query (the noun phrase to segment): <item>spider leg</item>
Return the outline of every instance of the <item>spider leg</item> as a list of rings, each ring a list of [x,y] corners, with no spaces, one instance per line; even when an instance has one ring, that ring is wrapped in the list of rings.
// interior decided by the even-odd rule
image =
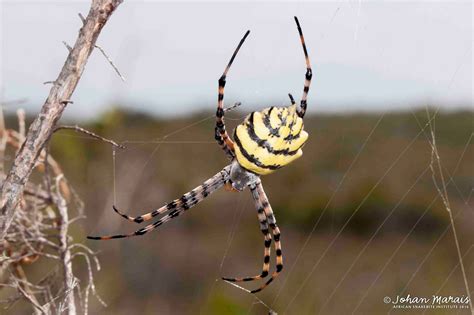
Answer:
[[[135,217],[130,216],[122,212],[113,204],[113,210],[122,217],[128,220],[137,223],[141,223],[150,220],[156,216],[162,214],[166,212],[188,207],[188,209],[190,205],[184,202],[193,196],[197,196],[195,198],[200,199],[195,203],[198,203],[208,196],[211,192],[218,188],[222,187],[222,177],[219,173],[205,181],[203,184],[195,188],[189,192],[185,194],[178,199],[176,199],[168,203],[163,206],[148,213]]]
[[[305,80],[302,98],[301,100],[300,107],[298,111],[298,114],[302,119],[305,114],[307,106],[307,97],[311,82],[312,76],[312,71],[304,38],[300,24],[297,17],[295,16],[294,18],[296,23],[304,53],[305,57],[306,65],[307,70],[305,76]]]
[[[231,278],[223,277],[222,279],[226,281],[233,282],[253,281],[265,278],[269,274],[270,264],[270,259],[272,238],[269,232],[269,227],[266,215],[260,199],[258,194],[256,190],[256,185],[250,187],[250,189],[254,198],[258,217],[260,225],[260,229],[264,236],[264,261],[261,274],[256,276],[251,277],[237,278]]]
[[[256,184],[256,191],[259,199],[263,208],[269,225],[272,231],[273,235],[273,239],[275,243],[276,261],[276,270],[272,273],[271,278],[266,281],[263,285],[256,289],[251,291],[251,293],[256,293],[261,291],[273,281],[279,274],[283,268],[283,261],[281,245],[280,238],[280,231],[278,227],[270,204],[260,181]]]
[[[295,105],[296,103],[291,93],[288,93],[288,95],[290,99],[292,105]]]
[[[249,35],[250,31],[247,31],[244,36],[239,43],[231,58],[222,75],[218,81],[218,105],[216,113],[216,117],[215,138],[220,147],[222,148],[229,159],[232,160],[235,158],[234,149],[234,144],[232,140],[229,136],[227,132],[225,127],[224,116],[225,111],[223,107],[224,91],[226,80],[227,73],[229,70],[237,54],[245,40],[248,35]]]
[[[177,199],[163,207],[144,215],[134,218],[115,211],[127,219],[139,223],[148,220],[157,215],[161,212],[170,211],[169,213],[155,222],[144,227],[130,234],[121,234],[106,236],[87,236],[88,239],[99,240],[106,240],[124,238],[143,235],[176,217],[182,214],[187,210],[193,207],[215,191],[223,186],[228,180],[230,166],[226,166],[224,169],[212,177],[203,184],[185,194],[179,199]]]

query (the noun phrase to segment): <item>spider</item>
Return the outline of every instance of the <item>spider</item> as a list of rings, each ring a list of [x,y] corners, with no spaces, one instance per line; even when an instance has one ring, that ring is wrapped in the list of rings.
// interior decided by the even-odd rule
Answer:
[[[161,214],[168,213],[155,222],[129,234],[122,234],[107,236],[87,236],[91,240],[104,240],[117,239],[143,235],[182,214],[222,187],[228,190],[242,191],[248,186],[254,200],[260,225],[260,229],[264,236],[264,260],[261,273],[257,276],[238,278],[221,278],[226,281],[235,282],[263,280],[269,276],[272,233],[276,255],[276,269],[266,281],[258,288],[249,292],[256,293],[262,290],[272,282],[283,269],[283,259],[280,238],[280,231],[278,227],[270,204],[264,190],[260,176],[270,174],[302,156],[302,148],[308,137],[308,133],[303,130],[303,119],[307,106],[307,98],[312,76],[312,71],[301,27],[297,18],[294,17],[303,49],[306,65],[305,83],[299,109],[294,99],[289,93],[291,105],[287,107],[272,107],[259,111],[252,112],[234,131],[234,142],[229,136],[225,128],[223,100],[227,74],[237,54],[250,32],[248,30],[239,43],[222,75],[218,81],[218,100],[216,116],[215,139],[224,152],[231,163],[201,185],[186,193],[179,198],[155,210],[137,217],[128,216],[113,205],[113,210],[125,219],[138,223],[150,220]]]

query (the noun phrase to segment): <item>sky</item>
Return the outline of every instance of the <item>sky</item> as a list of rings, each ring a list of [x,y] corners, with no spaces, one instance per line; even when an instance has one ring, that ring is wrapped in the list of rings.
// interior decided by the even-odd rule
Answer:
[[[305,66],[303,54],[293,16],[298,16],[303,29],[314,73],[308,101],[309,112],[340,112],[396,110],[427,105],[441,105],[443,109],[473,108],[473,4],[469,1],[431,2],[427,1],[369,2],[364,1],[286,2],[172,2],[127,0],[119,7],[101,33],[97,43],[106,51],[126,79],[123,83],[97,48],[91,56],[80,82],[65,113],[69,118],[93,118],[115,105],[167,117],[205,110],[214,110],[217,98],[217,81],[237,44],[247,29],[252,30],[229,72],[225,94],[226,105],[241,101],[246,111],[289,104],[288,92],[300,99],[303,87]],[[1,1],[0,98],[7,111],[14,111],[19,105],[31,113],[38,112],[49,92],[50,86],[42,83],[56,79],[68,53],[62,42],[73,45],[81,24],[78,12],[86,16],[90,5],[89,1]],[[16,105],[15,100],[25,100]]]

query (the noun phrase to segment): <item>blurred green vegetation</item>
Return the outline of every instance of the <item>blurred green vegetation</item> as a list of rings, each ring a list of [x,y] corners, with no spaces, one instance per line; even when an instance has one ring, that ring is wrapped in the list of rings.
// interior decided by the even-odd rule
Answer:
[[[340,225],[354,210],[372,188],[376,186],[361,206],[359,211],[361,218],[352,221],[347,230],[359,233],[370,230],[398,201],[402,191],[410,186],[416,178],[429,164],[431,151],[428,143],[429,129],[421,130],[427,122],[427,115],[423,109],[412,113],[391,113],[384,116],[374,114],[332,115],[311,116],[306,118],[305,127],[311,136],[304,150],[304,157],[292,165],[263,179],[274,183],[265,188],[272,194],[272,204],[279,210],[279,221],[307,231],[311,229],[314,222],[325,209],[336,216],[323,218],[320,226]],[[171,120],[154,118],[142,113],[128,113],[117,109],[106,113],[98,120],[82,126],[104,136],[124,143],[127,148],[116,153],[118,164],[137,163],[130,158],[141,154],[150,159],[142,172],[153,172],[161,181],[166,182],[166,189],[179,194],[190,189],[216,172],[226,164],[226,160],[212,140],[213,120],[210,113],[196,114],[190,117]],[[53,138],[51,151],[64,166],[69,177],[79,191],[103,180],[92,180],[89,173],[83,171],[93,165],[110,174],[112,154],[109,146],[70,131],[62,131]],[[473,112],[439,113],[435,121],[436,139],[439,149],[446,158],[441,161],[449,174],[455,168],[458,157],[464,149],[473,127]],[[405,216],[400,225],[392,227],[402,232],[408,228],[405,220],[412,221],[423,211],[427,201],[434,193],[430,176],[425,176],[415,189],[419,192],[404,199],[402,206],[411,213]],[[466,157],[457,168],[456,179],[457,187],[465,196],[472,188],[472,167]],[[441,204],[436,204],[429,214],[433,233],[445,218]],[[328,205],[328,201],[359,151],[360,155],[332,203]],[[246,114],[230,112],[227,124],[232,128]],[[394,166],[395,170],[386,174],[382,182],[377,183],[397,157],[410,144],[407,151]],[[375,126],[375,131],[365,144],[368,136]],[[90,182],[86,187],[81,186],[85,182]],[[101,191],[102,187],[98,186],[94,190]],[[118,172],[118,185],[121,176]],[[102,176],[101,172],[93,173]]]
[[[303,157],[282,170],[262,179],[282,231],[285,266],[281,279],[259,296],[281,313],[299,289],[303,289],[290,306],[287,314],[317,314],[339,281],[344,279],[322,314],[344,314],[353,309],[374,279],[378,279],[358,310],[362,314],[379,314],[388,310],[382,299],[386,296],[394,296],[405,286],[420,264],[428,257],[407,288],[408,293],[432,296],[458,262],[449,225],[448,216],[435,188],[429,168],[431,153],[426,111],[422,110],[381,114],[356,113],[348,115],[312,114],[305,118],[305,128],[310,135]],[[103,268],[96,276],[98,291],[110,306],[106,309],[93,301],[93,314],[265,314],[265,308],[245,293],[218,280],[222,275],[237,276],[258,274],[261,263],[263,244],[254,207],[248,192],[239,194],[219,191],[181,217],[142,238],[88,244],[103,252],[100,256]],[[51,152],[62,166],[69,180],[85,202],[87,219],[73,237],[84,239],[87,234],[114,234],[137,229],[138,225],[124,221],[113,213],[111,206],[115,203],[131,215],[147,212],[193,188],[220,170],[228,162],[213,138],[214,119],[212,113],[196,113],[188,117],[167,119],[115,109],[81,126],[103,136],[124,144],[127,148],[113,153],[112,146],[71,131],[59,131],[51,141]],[[438,113],[434,122],[437,143],[446,180],[450,180],[448,191],[463,251],[472,246],[474,217],[471,194],[474,182],[472,133],[474,116],[472,111]],[[465,295],[461,275],[457,270],[440,293]],[[229,131],[245,117],[245,113],[234,111],[226,114]],[[468,253],[465,258],[470,283],[474,283],[474,255]],[[298,253],[309,236],[304,253]],[[378,274],[386,262],[386,271]],[[278,292],[279,299],[271,304]],[[429,254],[435,242],[437,247]]]

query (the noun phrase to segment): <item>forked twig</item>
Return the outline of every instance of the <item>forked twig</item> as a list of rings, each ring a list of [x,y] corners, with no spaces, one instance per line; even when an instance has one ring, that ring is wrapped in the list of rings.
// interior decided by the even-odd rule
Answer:
[[[44,310],[42,306],[38,304],[38,302],[34,299],[24,290],[20,284],[18,284],[17,288],[18,290],[35,308],[37,310],[42,314],[48,315],[47,314],[45,310]]]
[[[100,266],[95,253],[85,245],[78,243],[73,243],[73,239],[68,234],[69,226],[78,219],[83,217],[83,204],[73,189],[69,185],[60,166],[48,152],[49,147],[47,142],[37,160],[34,167],[42,179],[29,181],[25,186],[22,196],[22,200],[17,209],[4,241],[0,243],[0,250],[3,254],[0,258],[0,273],[8,267],[12,272],[6,283],[0,283],[0,288],[8,286],[15,290],[14,294],[7,299],[1,299],[0,303],[7,304],[8,309],[18,301],[23,300],[29,303],[34,314],[62,314],[75,315],[80,311],[87,312],[87,298],[90,292],[98,298],[99,302],[105,305],[95,290],[92,271],[90,266],[92,261],[99,270]],[[23,145],[26,128],[24,111],[19,110],[17,114],[19,131],[5,128],[0,110],[0,166],[4,161],[5,150],[17,151]],[[32,283],[23,269],[23,265],[29,265],[46,258],[53,261],[56,267],[38,282]],[[73,274],[73,259],[78,256],[84,256],[89,270],[89,283],[84,296],[80,290],[78,278]],[[121,148],[117,143],[99,136],[80,127],[74,126],[73,129]],[[71,207],[77,211],[77,215],[71,218]],[[3,169],[0,169],[0,178],[4,176]]]
[[[24,143],[20,148],[16,156],[11,169],[1,187],[0,208],[0,240],[4,239],[8,229],[13,221],[15,212],[22,196],[24,187],[37,163],[37,159],[54,130],[58,121],[66,107],[65,101],[70,99],[82,75],[89,57],[95,46],[98,36],[112,14],[123,0],[94,0],[85,21],[80,30],[76,41],[51,89],[48,97],[43,105],[40,113],[31,124]]]
[[[22,267],[18,264],[14,264],[14,266],[12,266],[13,272],[17,278],[14,282],[16,288],[24,298],[28,300],[34,307],[35,314],[47,314],[47,313],[43,306],[41,306],[35,296],[30,289],[30,282],[27,281],[25,273]]]

